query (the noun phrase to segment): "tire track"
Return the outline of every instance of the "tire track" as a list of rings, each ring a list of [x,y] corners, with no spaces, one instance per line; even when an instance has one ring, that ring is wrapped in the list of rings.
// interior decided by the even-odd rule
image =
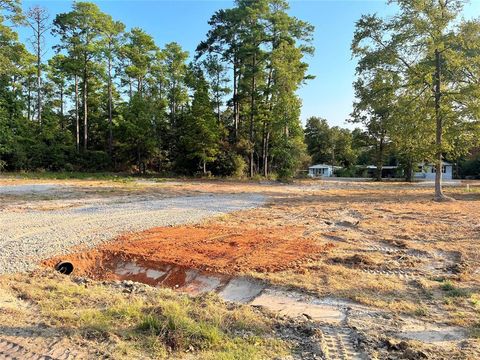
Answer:
[[[320,338],[322,352],[327,360],[364,360],[365,358],[363,354],[355,348],[353,336],[354,332],[347,328],[331,326],[323,326],[320,328],[321,334],[321,340]]]
[[[397,277],[401,279],[408,280],[410,280],[422,278],[426,277],[426,275],[422,273],[413,271],[395,270],[370,269],[368,268],[366,269],[361,269],[362,271],[363,272],[374,275],[379,275]]]
[[[0,359],[11,360],[44,360],[68,360],[71,358],[66,358],[60,359],[30,351],[22,345],[0,338]]]

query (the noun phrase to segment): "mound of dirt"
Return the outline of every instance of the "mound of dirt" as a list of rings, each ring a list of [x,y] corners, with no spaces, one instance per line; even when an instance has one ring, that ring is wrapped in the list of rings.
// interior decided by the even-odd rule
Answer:
[[[220,225],[210,224],[206,226],[195,226],[161,227],[138,233],[121,236],[116,241],[101,246],[93,250],[62,256],[61,260],[69,261],[74,264],[76,274],[97,277],[102,274],[101,278],[106,278],[112,265],[122,261],[136,261],[147,262],[151,264],[169,264],[182,267],[233,275],[252,271],[263,272],[274,272],[296,267],[307,260],[319,258],[330,246],[321,245],[310,239],[306,239],[302,237],[304,229],[300,227],[290,227],[262,229],[248,229],[237,227],[227,227]],[[55,258],[43,262],[48,266],[53,266],[61,259]]]

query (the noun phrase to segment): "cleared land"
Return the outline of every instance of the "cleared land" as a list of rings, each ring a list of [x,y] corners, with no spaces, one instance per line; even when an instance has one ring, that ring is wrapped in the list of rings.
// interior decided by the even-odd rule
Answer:
[[[68,211],[69,217],[62,219],[78,232],[78,219],[71,215],[85,208],[100,209],[106,232],[109,227],[108,216],[111,210],[113,225],[122,229],[110,239],[100,237],[95,249],[68,249],[72,244],[67,242],[64,249],[55,248],[48,255],[71,253],[43,261],[50,268],[60,260],[69,260],[76,266],[74,282],[46,272],[29,275],[6,275],[1,287],[12,297],[13,311],[21,313],[30,309],[42,308],[38,315],[50,331],[57,331],[61,321],[71,335],[69,347],[87,340],[89,348],[101,353],[109,349],[137,349],[141,340],[137,318],[124,331],[134,331],[127,336],[113,329],[116,320],[103,313],[110,325],[102,328],[101,336],[85,337],[85,331],[94,326],[83,318],[87,315],[73,309],[76,300],[64,306],[55,302],[65,296],[65,290],[49,292],[57,283],[74,293],[86,287],[85,299],[95,298],[95,291],[114,291],[118,299],[111,302],[79,300],[83,308],[101,312],[112,308],[120,298],[130,299],[155,290],[133,284],[129,280],[200,294],[211,289],[225,299],[252,304],[255,308],[239,306],[240,311],[249,311],[265,325],[255,335],[259,340],[258,353],[238,353],[241,358],[285,358],[289,352],[295,358],[359,359],[378,358],[442,358],[476,359],[480,357],[480,194],[473,185],[468,192],[464,186],[447,188],[447,193],[458,200],[450,203],[433,203],[430,188],[413,184],[316,181],[308,181],[287,185],[208,181],[134,182],[85,181],[49,182],[50,188],[41,193],[3,193],[4,205],[0,215],[14,222],[33,212],[47,215]],[[145,218],[146,226],[129,233],[114,221],[136,222],[125,207],[153,199],[167,204],[186,199],[172,214],[183,211],[189,218],[189,204],[197,211],[207,211],[206,215],[181,221],[190,224],[164,227],[162,223],[152,225]],[[196,353],[194,357],[217,357],[229,351],[209,340],[192,346],[174,346],[157,334],[158,349],[142,350],[145,358],[163,355],[188,359],[188,351]],[[217,329],[234,342],[249,338],[248,325],[240,332],[233,326]],[[201,320],[193,310],[186,315],[193,325]],[[87,226],[96,213],[87,211],[87,217],[79,219]],[[231,309],[229,305],[216,298],[213,307]],[[155,322],[164,324],[163,310],[154,314]],[[49,286],[36,280],[47,275]],[[200,334],[193,332],[183,336],[190,339]],[[57,225],[48,222],[43,225],[54,230]],[[119,208],[128,216],[120,217],[116,215]],[[141,211],[141,218],[156,214]],[[0,324],[9,312],[1,311]],[[7,339],[20,344],[19,338]]]
[[[60,200],[56,198],[78,192],[79,198],[82,194],[82,189],[51,185],[20,185],[18,186],[0,186],[0,194],[23,199],[31,195],[42,196],[44,200],[37,204],[25,204],[26,208],[16,207],[6,199],[3,204],[8,204],[9,209],[18,211],[0,211],[0,218],[0,273],[30,270],[34,268],[39,260],[68,251],[73,247],[92,247],[126,232],[143,230],[158,226],[170,226],[201,221],[204,218],[252,207],[262,203],[264,198],[259,195],[221,195],[205,194],[197,196],[180,196],[174,197],[158,196],[153,193],[140,196],[116,196],[100,198]],[[52,201],[45,201],[46,196],[51,196]]]

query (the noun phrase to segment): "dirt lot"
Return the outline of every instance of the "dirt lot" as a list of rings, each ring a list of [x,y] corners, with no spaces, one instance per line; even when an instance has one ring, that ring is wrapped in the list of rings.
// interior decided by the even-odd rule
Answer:
[[[198,293],[208,288],[229,299],[234,284],[242,291],[255,292],[244,301],[297,321],[309,321],[315,328],[319,350],[297,353],[294,358],[361,359],[422,359],[479,359],[480,352],[480,193],[473,183],[469,191],[462,185],[445,190],[456,202],[432,203],[432,189],[426,186],[398,183],[306,181],[288,185],[209,181],[142,182],[118,183],[84,181],[60,184],[75,187],[62,192],[61,198],[47,198],[50,188],[42,196],[27,194],[3,194],[11,201],[2,212],[51,211],[48,203],[75,208],[87,200],[96,203],[98,196],[88,195],[79,200],[73,192],[92,193],[81,189],[102,188],[102,198],[148,196],[176,197],[181,196],[207,196],[215,203],[215,196],[262,196],[265,200],[251,208],[202,219],[198,224],[161,227],[121,235],[93,250],[72,250],[72,254],[45,260],[42,264],[51,268],[60,260],[70,260],[75,266],[74,275],[102,281],[131,280],[182,290],[193,289]]]

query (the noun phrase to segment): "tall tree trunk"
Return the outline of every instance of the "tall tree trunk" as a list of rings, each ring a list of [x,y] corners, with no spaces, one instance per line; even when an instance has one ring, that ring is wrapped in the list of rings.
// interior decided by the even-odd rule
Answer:
[[[405,176],[405,180],[408,182],[412,182],[413,180],[413,162],[411,159],[407,161],[406,172]]]
[[[265,165],[266,147],[266,120],[263,121],[262,132],[262,169],[261,167],[264,176],[266,177]]]
[[[269,165],[268,161],[269,153],[268,148],[269,150],[269,144],[270,132],[267,128],[266,134],[265,145],[263,162],[264,174],[265,177],[268,177],[269,172],[268,165]]]
[[[65,126],[64,109],[64,94],[63,85],[60,89],[60,112],[61,126],[61,130],[64,130]]]
[[[263,159],[263,172],[265,177],[268,177],[268,157],[269,139],[270,133],[268,121],[264,119],[263,136],[263,149],[262,153]],[[270,63],[267,85],[267,102],[269,103],[269,107],[270,117],[272,117],[273,105],[273,94],[271,90],[273,79],[273,67]],[[272,47],[275,48],[275,42]]]
[[[78,81],[78,77],[79,76],[75,75],[75,111],[76,131],[76,148],[78,152],[80,149],[80,126],[79,121],[80,123],[79,116],[79,92]]]
[[[40,22],[37,23],[36,41],[37,63],[37,113],[38,115],[37,119],[41,126],[42,123],[42,98],[41,85],[42,87],[41,80],[41,36]]]
[[[84,121],[83,125],[84,127],[84,148],[85,152],[87,150],[88,142],[88,100],[87,102],[88,97],[87,90],[88,92],[87,73],[87,61],[85,61],[85,66],[83,74],[83,105],[84,115],[83,113]]]
[[[435,108],[436,130],[436,148],[435,165],[436,169],[435,178],[435,194],[434,201],[441,201],[447,199],[443,192],[442,185],[442,137],[443,129],[441,109],[441,98],[442,94],[441,89],[441,54],[437,48],[435,51],[435,84],[434,88],[435,96]]]
[[[28,120],[31,120],[31,87],[30,80],[28,80],[27,87],[28,85],[28,90],[27,107],[27,116]]]
[[[238,73],[236,57],[234,58],[233,71],[234,84],[233,87],[233,100],[234,122],[234,140],[236,143],[238,139],[239,117],[238,94],[238,76],[237,71]]]
[[[137,91],[140,97],[141,99],[143,95],[143,81],[142,77],[139,77],[137,80]]]
[[[377,160],[376,179],[378,181],[382,181],[383,160],[384,146],[384,138],[383,135],[380,139],[378,152],[377,155]]]
[[[18,77],[14,76],[12,78],[12,89],[15,100],[16,99],[18,95],[17,86],[17,78]],[[8,112],[9,110],[9,118],[12,123],[16,117],[16,114],[15,107],[10,106]]]
[[[108,145],[110,157],[112,156],[113,146],[113,128],[112,130],[113,125],[112,96],[112,85],[111,64],[111,59],[109,54],[108,61],[108,101],[109,123],[109,140]]]
[[[217,89],[216,94],[217,112],[217,119],[219,125],[221,122],[221,118],[220,107],[221,105],[220,90],[221,81],[220,76],[220,72],[221,71],[217,72]]]
[[[250,159],[249,163],[250,167],[249,172],[251,178],[254,174],[254,144],[254,128],[255,106],[255,102],[256,80],[256,51],[253,55],[252,68],[251,94],[251,98],[250,105],[251,106],[250,113],[250,126],[249,137],[251,149],[250,152]]]

